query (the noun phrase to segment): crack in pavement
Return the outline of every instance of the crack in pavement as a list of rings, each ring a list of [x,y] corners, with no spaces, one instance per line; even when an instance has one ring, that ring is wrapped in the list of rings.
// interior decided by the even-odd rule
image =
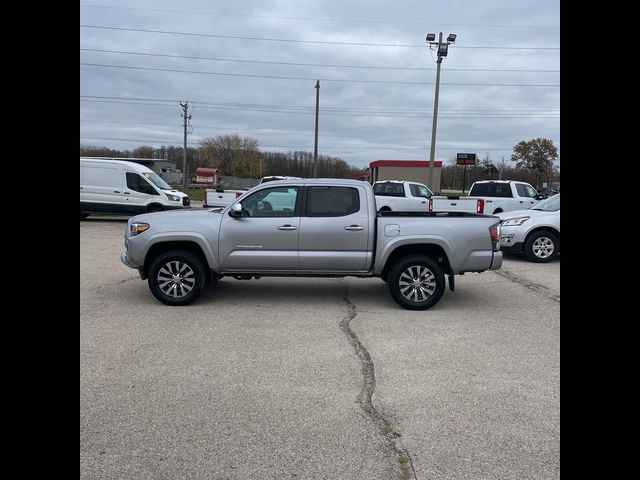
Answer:
[[[378,428],[380,432],[393,449],[396,455],[400,471],[399,480],[406,480],[413,478],[417,480],[417,477],[412,459],[407,449],[401,446],[398,439],[401,435],[388,420],[383,417],[372,404],[372,397],[376,387],[374,365],[370,355],[357,336],[351,329],[349,323],[357,314],[355,305],[351,301],[347,284],[343,282],[343,300],[347,303],[348,315],[340,321],[339,327],[347,337],[362,365],[361,371],[363,378],[363,382],[361,390],[356,397],[356,402],[360,404],[362,409]]]
[[[98,290],[102,288],[120,285],[125,283],[128,282],[133,281],[140,278],[137,276],[129,278],[114,283],[99,285],[93,289]]]
[[[500,270],[494,270],[493,272],[516,283],[517,283],[536,292],[547,298],[560,303],[560,295],[552,292],[548,287],[535,283],[520,276],[511,272],[502,269]]]

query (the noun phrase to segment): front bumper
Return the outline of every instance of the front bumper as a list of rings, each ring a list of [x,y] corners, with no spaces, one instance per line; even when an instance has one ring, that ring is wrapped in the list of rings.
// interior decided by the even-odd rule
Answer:
[[[511,253],[523,253],[523,242],[518,242],[507,244],[506,244],[501,241],[501,245],[500,248],[502,252]]]
[[[120,258],[122,263],[128,267],[137,270],[139,274],[141,279],[144,280],[147,278],[143,267],[138,267],[132,264],[129,259],[128,253],[129,252],[125,251],[121,253]]]

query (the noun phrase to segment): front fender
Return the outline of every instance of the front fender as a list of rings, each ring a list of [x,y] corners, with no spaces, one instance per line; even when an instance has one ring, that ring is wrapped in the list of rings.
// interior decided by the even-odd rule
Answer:
[[[140,265],[144,265],[144,261],[150,249],[156,245],[177,242],[188,242],[196,244],[202,251],[210,269],[217,270],[218,266],[217,257],[206,237],[199,233],[192,232],[187,234],[183,232],[161,232],[146,238],[131,237],[129,240],[129,257],[136,263]],[[142,240],[138,246],[136,240]],[[138,237],[143,237],[143,233]]]

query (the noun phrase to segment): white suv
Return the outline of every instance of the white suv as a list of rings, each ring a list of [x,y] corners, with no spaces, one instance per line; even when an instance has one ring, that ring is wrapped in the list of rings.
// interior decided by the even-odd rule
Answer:
[[[500,247],[503,252],[514,253],[524,253],[529,261],[540,263],[550,262],[560,251],[560,193],[540,202],[533,207],[525,210],[510,211],[497,214],[501,221]]]

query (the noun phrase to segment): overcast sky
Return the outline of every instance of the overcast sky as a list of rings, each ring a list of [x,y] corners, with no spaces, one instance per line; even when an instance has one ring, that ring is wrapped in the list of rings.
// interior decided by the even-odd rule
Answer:
[[[436,76],[436,57],[425,41],[426,33],[458,34],[442,64],[435,159],[448,161],[458,153],[473,153],[498,163],[504,158],[508,163],[514,144],[538,137],[549,138],[560,148],[559,0],[462,0],[458,1],[406,0],[295,0],[184,0],[180,2],[159,0],[84,0],[80,9],[80,143],[132,150],[139,146],[183,145],[180,101],[189,101],[192,129],[188,144],[195,147],[202,138],[228,134],[254,137],[263,151],[314,150],[316,79],[320,79],[319,153],[341,158],[358,168],[380,159],[429,159]]]

